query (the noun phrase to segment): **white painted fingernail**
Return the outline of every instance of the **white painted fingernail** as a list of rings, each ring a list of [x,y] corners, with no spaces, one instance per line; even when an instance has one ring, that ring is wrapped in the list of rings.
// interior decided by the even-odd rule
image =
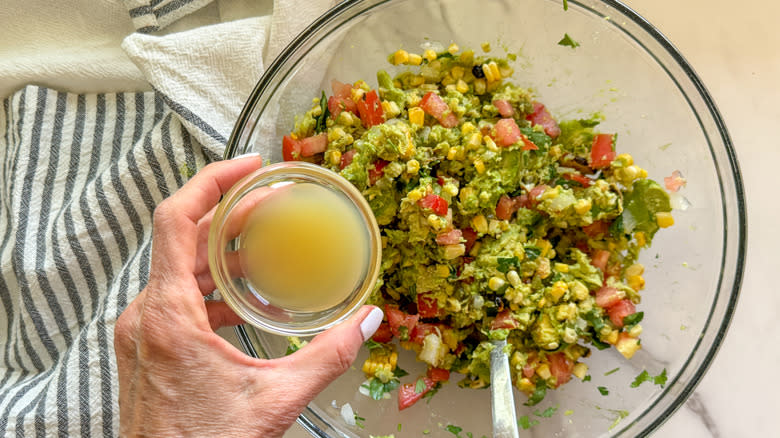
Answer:
[[[260,156],[260,153],[258,152],[250,152],[232,158],[233,160],[246,158],[251,157],[256,157]]]
[[[384,315],[381,309],[374,307],[371,312],[367,315],[361,323],[360,328],[364,341],[368,340],[376,331],[381,323]]]

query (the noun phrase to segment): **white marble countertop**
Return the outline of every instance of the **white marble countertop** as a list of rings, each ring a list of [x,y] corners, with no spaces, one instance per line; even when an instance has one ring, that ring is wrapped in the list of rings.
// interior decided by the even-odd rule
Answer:
[[[730,330],[714,362],[689,401],[656,432],[655,436],[697,438],[712,437],[777,436],[777,427],[773,419],[780,385],[776,379],[776,364],[780,363],[780,325],[775,322],[780,303],[770,275],[780,261],[773,246],[780,242],[780,231],[777,226],[780,209],[771,192],[775,187],[769,179],[778,172],[775,167],[780,161],[780,141],[772,129],[780,123],[780,34],[777,30],[777,19],[780,15],[780,4],[763,0],[748,0],[738,4],[725,0],[625,0],[627,4],[659,28],[685,56],[702,79],[722,113],[736,149],[747,192],[749,238],[747,264],[740,300]],[[286,434],[285,438],[302,438],[309,435],[296,425]]]

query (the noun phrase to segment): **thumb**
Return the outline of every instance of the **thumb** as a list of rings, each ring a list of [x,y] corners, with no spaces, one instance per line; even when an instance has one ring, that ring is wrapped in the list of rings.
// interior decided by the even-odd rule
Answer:
[[[357,313],[344,322],[318,335],[308,344],[293,354],[285,358],[299,380],[307,383],[307,391],[311,391],[312,397],[319,393],[329,384],[349,369],[354,361],[363,342],[372,336],[382,321],[383,313],[377,306],[364,306]]]

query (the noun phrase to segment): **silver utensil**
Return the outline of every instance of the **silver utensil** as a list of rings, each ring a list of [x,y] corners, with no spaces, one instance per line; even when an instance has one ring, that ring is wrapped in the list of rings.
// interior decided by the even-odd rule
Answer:
[[[516,415],[515,408],[508,356],[505,351],[506,344],[506,340],[492,340],[494,347],[490,354],[491,366],[491,397],[493,424],[493,438],[519,438],[519,433]]]

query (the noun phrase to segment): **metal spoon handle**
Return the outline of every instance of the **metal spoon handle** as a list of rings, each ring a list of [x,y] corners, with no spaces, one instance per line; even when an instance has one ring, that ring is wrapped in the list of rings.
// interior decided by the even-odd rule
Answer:
[[[493,438],[519,438],[518,424],[517,423],[508,357],[504,350],[507,344],[505,340],[493,341],[494,347],[490,354],[491,364],[491,394],[493,425]]]

